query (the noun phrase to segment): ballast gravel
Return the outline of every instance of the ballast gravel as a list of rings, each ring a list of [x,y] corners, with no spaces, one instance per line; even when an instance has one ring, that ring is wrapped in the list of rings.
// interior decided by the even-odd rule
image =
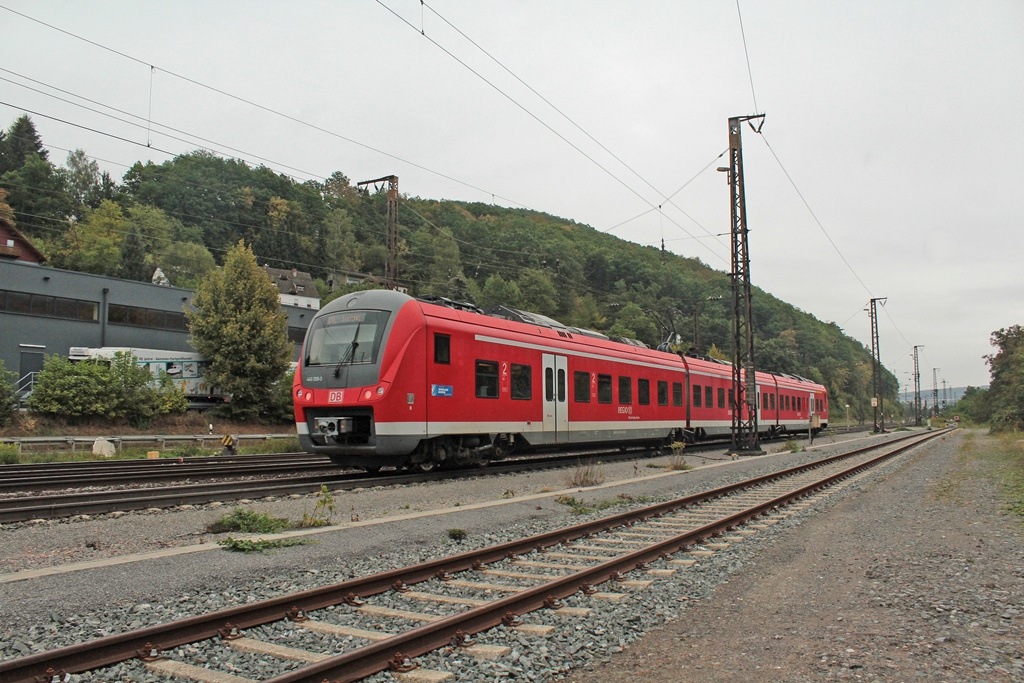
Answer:
[[[512,653],[495,660],[479,660],[448,649],[416,658],[420,667],[451,672],[457,681],[626,681],[879,679],[1024,680],[1024,653],[1020,626],[1024,580],[1024,534],[1015,518],[1001,517],[998,497],[976,479],[955,504],[934,497],[932,488],[958,466],[957,434],[911,452],[805,510],[669,577],[645,576],[655,583],[614,602],[573,595],[565,604],[591,609],[587,617],[563,617],[554,609],[527,615],[526,622],[557,627],[546,639],[501,627],[474,637],[476,643],[509,647]],[[215,550],[0,584],[0,660],[226,607],[248,603],[578,523],[582,519],[550,495],[524,500],[527,496],[566,488],[572,471],[546,472],[339,493],[335,502],[342,519],[363,521],[311,537],[314,543],[252,555]],[[0,528],[0,572],[51,566],[97,555],[108,557],[219,539],[202,530],[227,510],[207,508]],[[746,459],[645,481],[636,478],[660,472],[643,462],[597,465],[608,487],[572,493],[583,502],[610,500],[620,493],[636,499],[664,500],[812,460],[841,448],[825,441],[821,451]],[[295,668],[297,664],[216,644],[177,647],[168,656],[250,678],[265,679]],[[248,630],[246,636],[319,652],[344,652],[366,641],[314,633],[284,621]],[[135,661],[69,679],[73,681],[163,681]],[[311,510],[315,498],[256,502],[251,508],[294,519]],[[408,624],[394,618],[360,615],[363,628],[398,631]],[[396,592],[370,598],[375,605],[410,610],[410,600]],[[369,525],[364,522],[440,508],[449,513]],[[449,528],[465,529],[466,540],[458,544],[447,537]],[[316,616],[325,620],[352,609],[342,606]],[[473,503],[501,500],[503,505],[461,510]],[[414,609],[451,613],[450,604]],[[392,681],[391,674],[381,673],[368,681]],[[602,516],[626,509],[618,507],[593,515]],[[416,590],[444,591],[420,584]]]

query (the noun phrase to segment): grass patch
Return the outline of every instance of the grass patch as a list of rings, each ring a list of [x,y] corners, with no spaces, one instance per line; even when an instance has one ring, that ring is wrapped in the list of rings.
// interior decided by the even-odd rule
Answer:
[[[457,528],[452,528],[447,530],[447,534],[448,538],[456,542],[460,542],[464,540],[467,536],[467,532],[465,530]]]
[[[579,464],[570,476],[566,479],[566,484],[568,488],[590,487],[599,485],[603,483],[605,479],[603,474],[599,468],[600,463],[595,463],[589,462]]]
[[[308,539],[285,539],[263,540],[236,539],[229,537],[219,541],[218,544],[226,550],[234,552],[264,552],[272,549],[310,544],[312,541]]]
[[[1015,434],[989,435],[974,431],[963,430],[962,440],[957,456],[956,467],[935,486],[935,494],[937,498],[958,503],[962,502],[963,492],[969,480],[973,478],[984,478],[995,486],[1003,502],[1004,510],[1020,518],[1024,518],[1024,440]]]
[[[654,502],[654,499],[643,496],[637,497],[630,496],[627,494],[620,494],[614,498],[587,504],[572,496],[561,496],[557,498],[555,502],[570,507],[574,514],[581,515],[604,510],[615,507],[633,504],[648,504]]]
[[[207,531],[211,533],[239,532],[246,533],[277,533],[294,526],[290,521],[284,518],[276,518],[268,515],[243,508],[236,508],[208,526]]]
[[[20,458],[17,446],[12,444],[0,444],[0,464],[20,464]]]
[[[302,528],[327,526],[330,525],[333,515],[336,510],[336,504],[333,496],[326,485],[322,485],[320,491],[316,504],[312,513],[304,513],[300,525]]]

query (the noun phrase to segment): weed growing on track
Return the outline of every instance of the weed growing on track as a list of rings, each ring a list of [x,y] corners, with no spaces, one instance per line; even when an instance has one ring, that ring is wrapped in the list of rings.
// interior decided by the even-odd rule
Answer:
[[[247,533],[277,533],[294,526],[291,522],[284,518],[275,518],[268,515],[243,508],[235,508],[234,510],[208,526],[207,531],[211,533],[223,533],[233,531]]]
[[[467,536],[467,532],[465,530],[457,528],[448,529],[447,534],[448,538],[456,542],[460,542],[464,540]]]
[[[654,499],[645,496],[635,497],[624,494],[620,494],[614,498],[596,502],[589,505],[571,496],[561,496],[557,498],[555,502],[564,505],[569,506],[572,510],[573,514],[581,515],[604,510],[614,507],[633,504],[649,504],[655,502]]]
[[[688,465],[682,455],[672,455],[665,468],[670,471],[683,471],[693,469],[692,466]]]
[[[229,537],[217,542],[221,546],[226,550],[234,552],[264,552],[271,549],[309,544],[313,542],[308,539],[290,539],[258,540],[236,539]]]
[[[313,511],[311,514],[304,513],[301,521],[300,526],[304,528],[311,527],[318,527],[330,525],[333,515],[336,510],[335,500],[333,496],[326,485],[322,485],[319,496]]]
[[[585,464],[579,464],[571,476],[568,477],[566,483],[568,488],[579,487],[590,487],[599,485],[604,482],[604,475],[600,471],[598,467],[601,463],[596,463],[589,462]]]

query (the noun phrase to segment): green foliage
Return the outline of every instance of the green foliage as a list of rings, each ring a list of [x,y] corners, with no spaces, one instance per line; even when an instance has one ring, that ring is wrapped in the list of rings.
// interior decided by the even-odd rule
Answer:
[[[211,533],[223,533],[232,531],[246,533],[277,533],[291,527],[289,520],[282,518],[275,518],[263,513],[239,507],[233,510],[208,526],[207,531]]]
[[[11,444],[0,444],[0,464],[16,464],[20,463],[20,458],[17,445]]]
[[[333,495],[326,485],[322,485],[320,491],[319,497],[312,513],[308,514],[304,513],[300,526],[304,528],[307,527],[317,527],[330,525],[333,515],[336,510],[336,504]]]
[[[13,372],[7,371],[2,360],[0,360],[0,427],[4,427],[10,424],[17,410],[18,402],[16,387],[17,375]]]
[[[73,423],[82,417],[105,416],[113,409],[113,403],[109,386],[111,379],[109,367],[93,362],[72,363],[65,357],[55,354],[46,358],[42,369],[37,377],[35,388],[27,401],[29,408],[39,413],[63,416]]]
[[[781,449],[783,451],[788,451],[794,453],[800,453],[803,449],[797,440],[791,439],[786,441],[783,445]]]
[[[186,406],[183,394],[167,379],[161,378],[157,387],[151,385],[152,377],[147,369],[136,364],[131,354],[117,353],[111,362],[88,361],[74,362],[55,354],[46,358],[43,370],[39,373],[34,390],[27,402],[30,409],[40,413],[69,418],[72,423],[84,418],[99,417],[126,422],[138,427],[145,426],[156,415],[184,411]]]
[[[241,241],[229,250],[223,268],[211,272],[198,288],[192,302],[196,309],[186,311],[193,347],[204,357],[211,359],[207,374],[209,381],[231,395],[233,399],[217,410],[231,419],[246,420],[264,419],[275,414],[272,388],[286,377],[293,348],[287,337],[287,319],[279,304],[277,288],[257,264],[252,250]]]
[[[569,487],[586,487],[597,486],[604,482],[604,476],[597,465],[591,462],[583,464],[579,464],[567,479],[566,484]]]
[[[1020,324],[992,332],[991,343],[997,349],[996,353],[986,356],[990,369],[992,379],[988,399],[991,412],[991,424],[994,431],[1018,431],[1024,428],[1024,329]]]
[[[447,534],[448,538],[456,542],[460,542],[464,540],[467,536],[467,532],[465,530],[458,528],[452,528],[447,530]]]
[[[233,552],[263,552],[272,549],[302,545],[306,545],[313,542],[308,539],[266,539],[260,540],[238,539],[228,537],[219,541],[218,544],[226,550]]]

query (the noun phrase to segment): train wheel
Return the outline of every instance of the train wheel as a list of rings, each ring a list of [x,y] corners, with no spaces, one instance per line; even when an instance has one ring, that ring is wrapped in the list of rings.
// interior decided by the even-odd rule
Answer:
[[[424,462],[415,463],[413,466],[418,472],[423,473],[429,473],[433,471],[437,468],[437,463],[432,460],[422,461]]]

